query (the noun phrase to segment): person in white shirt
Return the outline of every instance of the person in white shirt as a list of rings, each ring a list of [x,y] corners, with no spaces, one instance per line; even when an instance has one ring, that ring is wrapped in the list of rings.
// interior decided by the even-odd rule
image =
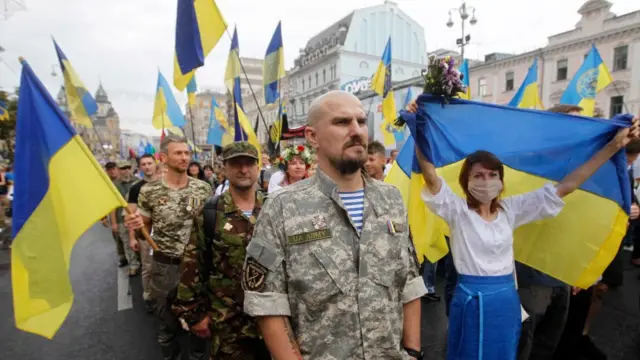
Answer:
[[[573,192],[599,168],[631,140],[638,137],[638,119],[634,119],[633,127],[620,130],[614,139],[588,161],[555,185],[549,184],[536,191],[503,199],[499,198],[504,185],[504,166],[496,156],[486,151],[478,151],[468,156],[463,165],[459,179],[466,198],[458,197],[436,172],[434,164],[430,163],[416,146],[416,152],[422,174],[426,184],[421,195],[428,208],[446,221],[451,231],[451,250],[455,267],[459,274],[458,281],[450,309],[447,359],[472,359],[515,360],[520,333],[521,309],[514,276],[513,231],[520,226],[543,218],[557,216],[564,206],[563,197]]]
[[[277,161],[281,171],[272,175],[270,182],[269,181],[268,194],[273,193],[281,188],[307,178],[309,173],[307,173],[312,161],[312,157],[310,151],[303,145],[293,145],[284,149]]]

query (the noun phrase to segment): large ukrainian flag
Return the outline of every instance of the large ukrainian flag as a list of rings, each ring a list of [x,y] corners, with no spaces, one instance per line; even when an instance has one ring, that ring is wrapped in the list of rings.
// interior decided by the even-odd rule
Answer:
[[[152,120],[152,124],[155,129],[160,129],[176,127],[183,127],[185,124],[185,120],[181,110],[176,101],[170,86],[165,78],[159,70],[154,107],[154,111]]]
[[[595,98],[596,94],[608,86],[613,80],[609,71],[594,44],[591,50],[585,59],[582,65],[572,79],[564,93],[560,101],[561,104],[577,105],[583,108],[582,115],[589,116],[593,116],[595,107]]]
[[[218,42],[226,30],[227,25],[214,0],[178,0],[175,43],[174,76],[174,85],[180,92],[184,90],[194,74],[194,70],[204,65],[205,58]]]
[[[397,113],[391,79],[392,73],[392,59],[391,38],[389,38],[384,50],[381,61],[372,81],[372,89],[383,98],[382,105],[383,121],[380,128],[383,135],[384,143],[386,146],[394,144],[395,140],[392,130],[393,124],[397,117]]]
[[[439,99],[424,95],[418,98],[419,109],[416,116],[402,113],[414,138],[427,158],[433,162],[438,172],[459,196],[464,196],[457,179],[466,156],[480,149],[494,153],[505,165],[505,197],[533,191],[550,182],[558,182],[589,159],[612,139],[620,128],[630,125],[630,121],[615,119],[603,120],[454,99],[447,105],[442,105]],[[618,252],[620,242],[626,231],[631,200],[625,153],[621,150],[603,166],[576,191],[565,198],[566,206],[558,217],[522,226],[515,231],[515,255],[517,260],[569,284],[587,288],[595,282]],[[442,220],[425,209],[423,213],[410,215],[418,210],[417,205],[410,202],[409,220],[416,245],[432,262],[442,255],[443,242],[442,235],[448,234],[447,226]],[[411,158],[412,172],[405,166],[405,176],[411,178],[409,200],[419,197],[423,182],[416,163]],[[419,220],[426,226],[427,234],[418,233]],[[399,157],[398,163],[409,160]]]
[[[73,121],[86,127],[92,128],[92,121],[90,117],[97,112],[98,108],[97,103],[80,79],[68,59],[54,39],[54,44],[62,71],[65,83],[65,92],[67,100],[67,104]]]
[[[280,81],[285,75],[283,42],[281,28],[281,22],[279,22],[268,47],[265,56],[263,64],[263,83],[265,100],[265,104],[273,104],[277,102],[280,97]]]
[[[544,109],[540,99],[537,78],[538,71],[537,58],[536,58],[530,68],[522,84],[508,105],[515,107],[529,109],[536,109],[540,110]]]
[[[21,59],[23,67],[21,77],[17,126],[15,160],[15,195],[12,234],[14,238],[11,256],[13,301],[16,327],[51,339],[63,323],[72,306],[74,296],[68,274],[72,249],[77,240],[87,229],[116,208],[128,206],[126,202],[112,183],[27,63]],[[68,174],[73,169],[73,176]]]

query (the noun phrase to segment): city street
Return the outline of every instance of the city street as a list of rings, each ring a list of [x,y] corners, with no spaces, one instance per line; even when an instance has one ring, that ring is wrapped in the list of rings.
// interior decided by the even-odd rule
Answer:
[[[117,269],[114,245],[108,230],[100,226],[94,226],[77,243],[72,258],[71,276],[76,296],[72,311],[56,337],[51,341],[15,329],[13,320],[8,252],[0,249],[0,342],[0,359],[21,360],[63,359],[68,360],[156,360],[161,358],[155,340],[155,326],[153,317],[143,312],[139,276],[132,281],[133,297],[127,296],[128,279],[124,271]],[[639,309],[640,289],[639,271],[630,269],[625,273],[625,286],[611,293],[606,299],[605,307],[593,326],[592,334],[596,342],[609,356],[609,360],[637,360],[640,356],[640,313]],[[446,335],[446,319],[443,301],[436,303],[423,303],[423,341],[427,359],[444,359],[444,346]]]

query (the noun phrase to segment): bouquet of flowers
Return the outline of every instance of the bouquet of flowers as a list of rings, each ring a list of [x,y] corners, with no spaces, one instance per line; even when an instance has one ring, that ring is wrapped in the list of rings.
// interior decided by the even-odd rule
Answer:
[[[427,72],[423,75],[425,83],[423,93],[441,98],[443,103],[449,103],[450,99],[457,96],[460,93],[466,93],[466,87],[462,82],[464,75],[455,68],[455,58],[448,56],[437,60],[434,56],[430,56]],[[399,127],[405,125],[405,121],[400,117],[395,121],[395,125]]]
[[[286,166],[291,160],[295,156],[299,156],[305,163],[308,167],[312,162],[312,155],[309,149],[303,145],[293,145],[284,149],[274,163],[274,165],[278,166],[281,170],[285,170]]]
[[[466,92],[466,87],[462,84],[463,76],[455,67],[455,58],[448,56],[442,59],[436,59],[432,56],[429,60],[428,72],[424,76],[425,80],[424,93],[429,94],[443,98],[444,102],[448,103],[450,99],[456,96],[460,93]]]

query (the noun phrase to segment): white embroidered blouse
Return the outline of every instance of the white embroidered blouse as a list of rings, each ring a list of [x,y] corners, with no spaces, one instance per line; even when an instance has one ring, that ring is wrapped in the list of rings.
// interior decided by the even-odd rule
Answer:
[[[514,271],[513,236],[514,230],[520,226],[544,218],[557,216],[564,206],[564,202],[557,194],[556,189],[551,183],[535,191],[506,198],[501,201],[503,209],[499,210],[497,217],[489,222],[481,218],[477,212],[468,208],[466,200],[456,195],[443,179],[439,194],[432,195],[427,187],[423,189],[421,196],[428,208],[447,222],[451,231],[450,245],[455,267],[460,274],[482,276],[497,276],[510,274]]]

